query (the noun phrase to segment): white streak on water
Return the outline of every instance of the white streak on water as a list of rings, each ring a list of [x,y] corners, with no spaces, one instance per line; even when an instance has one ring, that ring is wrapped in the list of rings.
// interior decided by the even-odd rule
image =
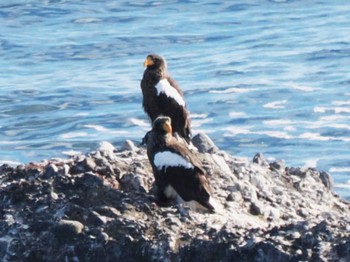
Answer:
[[[88,137],[89,135],[88,133],[84,132],[70,132],[68,133],[67,133],[60,135],[60,138],[64,139],[68,139],[80,137]]]
[[[349,108],[337,107],[327,107],[318,106],[314,107],[314,112],[317,113],[325,113],[327,111],[332,111],[337,114],[340,113],[350,113],[350,106]]]
[[[228,131],[228,133],[226,133],[225,132],[224,137],[230,137],[235,136],[239,134],[250,134],[253,132],[249,129],[253,128],[253,126],[248,126],[242,127],[244,126],[239,127],[237,126],[235,127],[231,127],[223,128],[224,131]]]
[[[265,108],[278,109],[286,108],[285,107],[286,102],[287,104],[287,100],[283,100],[281,101],[276,101],[268,103],[262,106]]]
[[[312,92],[318,89],[313,87],[308,86],[304,86],[293,83],[288,83],[290,84],[286,85],[293,89],[306,92]]]
[[[294,137],[285,132],[277,131],[261,131],[259,132],[254,132],[254,134],[264,135],[277,138],[284,139],[290,139],[294,138]]]
[[[91,115],[87,112],[82,112],[74,114],[74,116],[87,116]]]
[[[286,126],[282,129],[285,131],[289,131],[292,132],[297,131],[297,128],[293,126]]]
[[[336,106],[341,106],[350,105],[350,101],[332,101],[332,104]]]
[[[350,173],[350,167],[333,167],[329,169],[329,172],[339,172],[344,173],[342,172],[346,173]]]
[[[291,125],[296,123],[296,121],[292,121],[288,119],[278,119],[276,120],[264,120],[263,123],[265,125],[271,126],[284,125]]]
[[[72,150],[68,150],[66,151],[61,152],[63,155],[72,156],[84,154],[80,151]]]
[[[310,140],[327,141],[336,140],[335,138],[327,136],[323,136],[318,133],[315,133],[307,132],[302,134],[298,137],[300,138]]]
[[[107,132],[110,130],[100,125],[85,125],[84,127],[93,129],[100,132]]]
[[[17,166],[23,163],[15,161],[7,160],[0,160],[0,165],[7,164],[11,166]]]
[[[245,93],[254,91],[257,89],[251,88],[227,88],[229,89],[219,90],[210,90],[209,93],[219,94],[223,94],[240,93]]]
[[[191,119],[196,119],[197,118],[201,119],[209,117],[208,116],[208,114],[198,114],[195,113],[191,114]]]
[[[150,128],[151,126],[152,125],[148,122],[144,120],[135,118],[131,118],[130,117],[129,122],[132,124],[137,126]]]
[[[204,124],[213,122],[213,119],[211,118],[206,118],[202,119],[192,119],[191,124],[192,128],[196,128],[202,126]]]
[[[232,118],[240,117],[248,115],[244,112],[229,112],[229,117]]]

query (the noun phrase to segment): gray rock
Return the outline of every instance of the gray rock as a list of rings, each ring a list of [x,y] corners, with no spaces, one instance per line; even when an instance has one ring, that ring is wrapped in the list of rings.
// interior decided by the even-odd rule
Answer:
[[[141,176],[133,174],[134,173],[129,173],[125,175],[124,175],[121,180],[121,186],[122,190],[126,191],[126,192],[130,191],[134,191],[142,193],[146,193],[148,191],[146,187],[144,179]]]
[[[327,189],[332,191],[334,186],[334,182],[333,179],[327,172],[321,171],[320,173],[320,177],[322,182]]]
[[[195,136],[193,137],[192,142],[199,152],[203,153],[208,152],[212,153],[220,151],[219,150],[218,148],[211,139],[204,133],[200,132]]]
[[[97,150],[104,153],[108,154],[111,153],[113,153],[118,150],[110,143],[106,141],[102,141],[102,143],[101,141]]]
[[[253,163],[255,163],[262,166],[267,166],[269,165],[265,157],[262,153],[257,153],[253,158]]]
[[[91,211],[88,216],[87,221],[87,223],[91,224],[96,227],[101,226],[107,223],[110,219],[109,219],[106,217],[99,214],[99,213],[95,211]]]
[[[43,176],[46,179],[48,179],[58,175],[59,174],[59,170],[57,166],[53,164],[49,164],[51,165],[48,165]]]
[[[195,211],[173,202],[166,206],[159,206],[155,195],[153,174],[144,148],[131,149],[117,152],[109,142],[98,151],[85,155],[74,156],[66,160],[45,161],[38,163],[31,163],[18,167],[0,166],[0,260],[11,261],[142,261],[261,261],[349,261],[350,218],[350,204],[331,191],[331,176],[311,168],[289,167],[284,170],[284,163],[277,161],[267,165],[260,155],[252,164],[248,159],[235,157],[217,149],[205,138],[200,138],[203,153],[197,153],[204,164],[212,190],[212,201],[216,209],[216,214]],[[59,170],[45,176],[50,164],[55,165]]]
[[[54,234],[57,239],[61,241],[69,241],[73,238],[82,233],[83,229],[84,229],[84,225],[78,221],[68,220],[61,220],[54,226],[53,231]]]
[[[131,140],[125,140],[124,144],[122,148],[122,150],[130,151],[134,152],[138,150],[138,149],[135,145]]]
[[[251,203],[250,208],[250,212],[251,214],[256,216],[261,215],[265,214],[264,213],[265,208],[263,204],[262,203],[258,201],[255,201]]]
[[[96,164],[93,158],[89,157],[87,157],[83,162],[83,163],[85,167],[85,172],[90,171],[94,171],[96,167]]]
[[[280,173],[284,173],[285,172],[286,164],[285,166],[285,161],[283,160],[278,160],[280,161],[275,161],[271,163],[270,164],[270,168],[272,171],[276,171]]]

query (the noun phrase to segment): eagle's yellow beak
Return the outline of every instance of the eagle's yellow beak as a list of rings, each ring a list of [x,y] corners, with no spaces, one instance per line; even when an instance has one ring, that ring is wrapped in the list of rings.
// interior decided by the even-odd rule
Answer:
[[[169,121],[167,121],[163,124],[163,128],[166,132],[171,134],[172,132],[171,122]]]
[[[153,60],[149,57],[146,57],[148,58],[144,61],[144,65],[145,67],[150,66],[154,64]]]

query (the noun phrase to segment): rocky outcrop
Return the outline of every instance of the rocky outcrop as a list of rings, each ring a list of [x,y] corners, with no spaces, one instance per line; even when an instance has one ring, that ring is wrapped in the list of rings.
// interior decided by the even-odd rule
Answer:
[[[219,150],[206,135],[202,134],[192,140],[198,147],[206,169],[210,175],[210,180],[217,206],[216,214],[197,213],[193,211],[181,212],[177,206],[159,208],[154,201],[153,177],[145,150],[128,141],[120,151],[105,141],[97,151],[63,160],[57,159],[12,167],[6,165],[0,166],[0,261],[232,261],[350,261],[350,205],[332,192],[332,179],[327,173],[310,168],[287,167],[283,161],[269,163],[260,153],[250,161],[245,158],[235,157]]]

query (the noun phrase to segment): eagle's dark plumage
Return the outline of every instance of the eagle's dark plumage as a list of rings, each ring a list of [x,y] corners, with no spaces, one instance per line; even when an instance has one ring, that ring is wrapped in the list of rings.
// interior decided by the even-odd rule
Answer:
[[[176,198],[196,205],[195,208],[204,209],[210,212],[214,212],[214,207],[211,203],[211,197],[209,183],[207,179],[205,170],[203,169],[202,164],[195,152],[189,150],[188,145],[180,141],[172,135],[171,119],[168,117],[158,117],[153,123],[152,130],[146,134],[147,146],[147,154],[152,167],[155,178],[155,182],[157,187],[157,195],[159,203],[166,203],[170,200]]]
[[[172,128],[173,132],[184,138],[188,143],[191,139],[191,132],[189,112],[187,111],[184,97],[182,92],[175,80],[171,78],[167,71],[167,65],[164,58],[155,54],[149,54],[144,63],[145,69],[141,83],[141,87],[143,95],[143,108],[150,118],[152,122],[159,116],[167,116],[171,118],[172,122]]]

